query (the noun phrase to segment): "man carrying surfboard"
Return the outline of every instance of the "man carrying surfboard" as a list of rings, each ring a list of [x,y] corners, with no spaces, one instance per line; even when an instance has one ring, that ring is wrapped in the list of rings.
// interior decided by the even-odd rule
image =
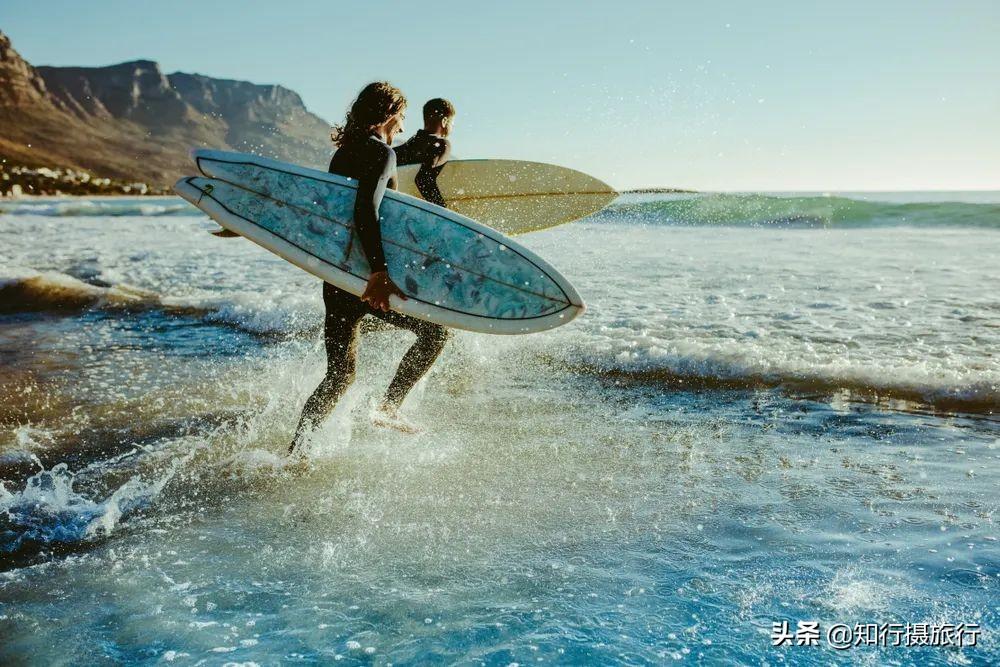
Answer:
[[[406,100],[400,90],[386,82],[375,82],[366,86],[354,101],[343,124],[334,128],[333,139],[337,149],[330,163],[329,172],[358,180],[358,186],[354,209],[354,222],[358,240],[371,268],[371,273],[365,290],[360,298],[327,282],[322,285],[325,310],[324,339],[327,357],[327,373],[306,402],[288,452],[294,453],[301,444],[306,433],[326,416],[354,379],[357,338],[360,320],[367,315],[372,315],[392,325],[412,331],[418,338],[404,356],[376,414],[374,423],[412,433],[418,430],[399,415],[399,409],[406,395],[437,359],[450,334],[446,327],[390,311],[389,297],[407,298],[389,277],[383,249],[379,219],[379,209],[386,188],[395,188],[397,156],[390,146],[394,137],[402,131]]]
[[[437,184],[437,178],[450,156],[451,147],[448,138],[456,113],[455,107],[448,100],[441,98],[434,98],[425,103],[423,109],[424,127],[406,142],[395,148],[398,166],[413,164],[421,164],[415,180],[415,184],[422,197],[428,202],[444,207],[448,206]]]

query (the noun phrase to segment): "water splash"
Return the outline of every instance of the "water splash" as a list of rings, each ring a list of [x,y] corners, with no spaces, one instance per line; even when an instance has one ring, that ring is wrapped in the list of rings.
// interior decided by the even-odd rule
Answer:
[[[77,476],[64,462],[39,472],[28,479],[22,491],[9,491],[0,481],[0,552],[13,553],[28,545],[69,545],[94,541],[111,535],[125,517],[149,505],[160,493],[177,472],[195,453],[190,453],[177,459],[158,477],[147,481],[135,475],[103,499],[94,499],[76,490]]]

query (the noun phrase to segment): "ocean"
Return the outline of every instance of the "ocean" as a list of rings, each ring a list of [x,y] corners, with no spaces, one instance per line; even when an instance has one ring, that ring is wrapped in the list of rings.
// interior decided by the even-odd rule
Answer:
[[[519,238],[575,283],[590,308],[578,321],[543,334],[505,337],[458,332],[436,366],[408,399],[403,411],[427,430],[413,437],[373,427],[369,416],[412,334],[373,327],[362,340],[357,382],[310,442],[308,467],[288,466],[284,455],[301,407],[323,372],[320,281],[243,239],[217,239],[206,216],[176,198],[19,200],[0,202],[0,663],[345,664],[997,664],[1000,584],[1000,193],[630,194],[590,219]],[[975,647],[772,646],[774,623],[812,622],[824,629],[839,623],[963,624],[980,630]]]

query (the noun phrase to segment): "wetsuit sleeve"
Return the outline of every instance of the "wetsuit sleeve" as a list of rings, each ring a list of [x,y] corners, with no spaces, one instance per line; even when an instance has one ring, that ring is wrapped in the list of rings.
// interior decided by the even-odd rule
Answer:
[[[436,138],[431,144],[425,155],[415,180],[416,187],[426,201],[443,207],[447,205],[437,184],[437,177],[450,157],[450,143],[447,139]]]
[[[386,189],[396,169],[396,159],[393,150],[387,148],[372,160],[370,168],[365,170],[364,175],[359,179],[354,211],[355,228],[363,250],[373,273],[387,270],[382,241],[378,212]]]
[[[403,166],[420,162],[421,158],[418,143],[415,137],[393,148],[395,153],[397,166]]]

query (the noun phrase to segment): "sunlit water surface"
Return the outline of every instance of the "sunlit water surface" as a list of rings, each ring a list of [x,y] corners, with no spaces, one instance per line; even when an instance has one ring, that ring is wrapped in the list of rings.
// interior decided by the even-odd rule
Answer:
[[[368,414],[409,340],[409,334],[373,330],[363,340],[357,384],[310,442],[308,466],[289,466],[283,455],[302,404],[322,374],[318,281],[243,240],[216,240],[206,219],[169,199],[144,201],[142,211],[100,202],[44,203],[0,213],[0,452],[4,483],[0,498],[0,662],[359,663],[758,664],[990,664],[1000,660],[996,637],[1000,560],[997,528],[1000,383],[1000,230],[981,224],[832,224],[774,215],[778,197],[752,203],[736,225],[731,203],[706,201],[680,212],[720,218],[676,221],[676,204],[638,201],[592,220],[522,238],[576,283],[591,308],[580,321],[545,334],[513,338],[460,333],[405,407],[426,433],[410,437],[372,427]],[[975,649],[771,647],[771,624],[779,621],[976,623],[984,629]]]

